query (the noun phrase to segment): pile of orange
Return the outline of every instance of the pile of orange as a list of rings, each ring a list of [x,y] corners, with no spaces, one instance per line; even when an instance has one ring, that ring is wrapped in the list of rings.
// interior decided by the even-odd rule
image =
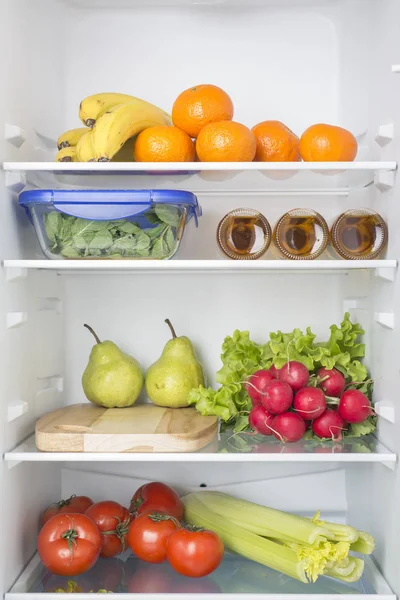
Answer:
[[[260,162],[329,161],[354,161],[358,147],[356,139],[351,132],[340,127],[324,124],[311,125],[300,138],[281,122],[270,120],[261,122],[251,129],[240,123],[233,121],[234,107],[231,99],[225,91],[215,85],[205,84],[190,88],[181,93],[174,102],[172,110],[173,126],[164,126],[150,127],[139,134],[135,142],[134,153],[135,160],[141,162],[185,162],[197,160],[205,162],[246,162],[255,160]]]

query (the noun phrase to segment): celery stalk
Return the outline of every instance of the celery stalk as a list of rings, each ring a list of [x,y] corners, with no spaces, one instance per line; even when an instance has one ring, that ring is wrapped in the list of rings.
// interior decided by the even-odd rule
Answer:
[[[375,546],[375,541],[373,537],[369,534],[365,532],[359,531],[359,536],[358,540],[351,544],[350,550],[364,554],[368,555],[373,553]]]
[[[295,552],[289,548],[266,539],[236,525],[223,516],[213,511],[199,499],[200,494],[190,494],[182,498],[184,505],[184,518],[188,523],[209,529],[217,534],[221,539],[226,549],[233,551],[249,559],[262,564],[305,583],[308,582],[302,562],[298,560]]]
[[[347,542],[351,544],[357,541],[359,536],[358,530],[348,525],[339,524],[325,521],[320,519],[320,511],[318,511],[312,519],[305,518],[305,520],[310,521],[328,531],[327,538],[332,541],[343,542]]]
[[[247,529],[261,536],[272,537],[284,541],[288,539],[301,543],[312,544],[327,540],[330,531],[310,520],[281,511],[239,499],[217,492],[202,492],[198,494],[202,502],[212,510],[231,520],[236,521]]]
[[[353,583],[358,581],[361,577],[363,573],[364,569],[364,562],[362,559],[354,557],[349,557],[349,564],[345,567],[341,567],[340,565],[336,565],[333,567],[327,570],[326,575],[349,583]]]

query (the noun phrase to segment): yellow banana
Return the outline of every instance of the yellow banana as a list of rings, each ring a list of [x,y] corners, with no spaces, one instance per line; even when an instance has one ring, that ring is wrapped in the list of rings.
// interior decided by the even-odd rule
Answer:
[[[80,162],[87,162],[94,161],[95,159],[93,144],[93,132],[90,128],[80,139],[76,147],[77,160]]]
[[[118,105],[107,111],[97,122],[93,130],[93,143],[95,158],[98,161],[110,161],[115,155],[120,150],[127,140],[147,128],[158,125],[171,125],[171,121],[168,115],[164,111],[157,107],[139,99],[126,103]]]
[[[58,138],[57,143],[58,149],[60,150],[64,148],[76,146],[79,140],[83,134],[87,132],[87,128],[77,128],[69,130],[65,132]]]
[[[96,122],[102,115],[115,106],[121,104],[133,101],[138,101],[145,104],[150,107],[155,107],[153,105],[137,98],[129,95],[117,93],[100,93],[89,96],[82,101],[79,108],[79,117],[86,126],[93,128]],[[165,115],[170,118],[170,116],[166,112]]]
[[[77,162],[78,160],[76,153],[76,148],[74,147],[67,147],[60,150],[59,150],[56,156],[56,161],[59,162]]]
[[[80,103],[79,112],[79,117],[86,126],[93,128],[97,120],[108,110],[114,106],[125,102],[129,102],[135,99],[133,96],[117,93],[99,93],[87,97]]]

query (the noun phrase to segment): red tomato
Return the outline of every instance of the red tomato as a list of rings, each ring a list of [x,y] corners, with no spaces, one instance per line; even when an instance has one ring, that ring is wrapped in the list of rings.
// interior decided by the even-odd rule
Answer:
[[[96,525],[88,516],[77,513],[68,513],[55,516],[48,520],[40,531],[37,544],[39,555],[45,567],[54,574],[62,575],[75,576],[85,572],[93,566],[100,554],[102,543],[101,535]]]
[[[127,536],[130,522],[130,514],[128,510],[118,503],[113,501],[103,501],[94,504],[84,513],[95,522],[101,534],[102,540],[102,544],[101,557],[111,557],[124,551],[126,547]]]
[[[60,501],[49,506],[44,512],[42,516],[42,525],[48,521],[49,519],[57,514],[74,513],[85,513],[88,508],[94,503],[89,497],[72,495],[71,497],[65,500],[60,500]]]
[[[159,482],[153,482],[141,486],[135,493],[131,501],[130,510],[131,513],[140,514],[148,510],[153,511],[162,512],[172,516],[180,520],[183,518],[183,504],[177,493],[171,487]]]
[[[156,512],[147,512],[140,515],[131,523],[128,534],[128,543],[131,549],[137,557],[147,562],[154,563],[163,563],[166,559],[166,551],[168,538],[180,525],[176,519],[164,513]]]
[[[172,533],[168,539],[167,548],[167,559],[173,568],[182,575],[190,577],[202,577],[207,575],[214,571],[220,564],[222,560],[224,552],[224,547],[220,538],[213,532],[206,530],[195,530],[179,529]]]

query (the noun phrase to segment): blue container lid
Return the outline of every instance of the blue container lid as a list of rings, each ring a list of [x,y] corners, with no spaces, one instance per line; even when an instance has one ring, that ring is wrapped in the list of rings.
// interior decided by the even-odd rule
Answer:
[[[27,209],[34,205],[48,206],[66,214],[80,218],[96,220],[114,220],[132,217],[148,210],[155,204],[168,204],[185,207],[187,211],[187,221],[193,216],[197,224],[197,217],[202,215],[202,211],[196,196],[190,192],[178,190],[86,190],[33,190],[21,192],[19,196],[19,204]]]

